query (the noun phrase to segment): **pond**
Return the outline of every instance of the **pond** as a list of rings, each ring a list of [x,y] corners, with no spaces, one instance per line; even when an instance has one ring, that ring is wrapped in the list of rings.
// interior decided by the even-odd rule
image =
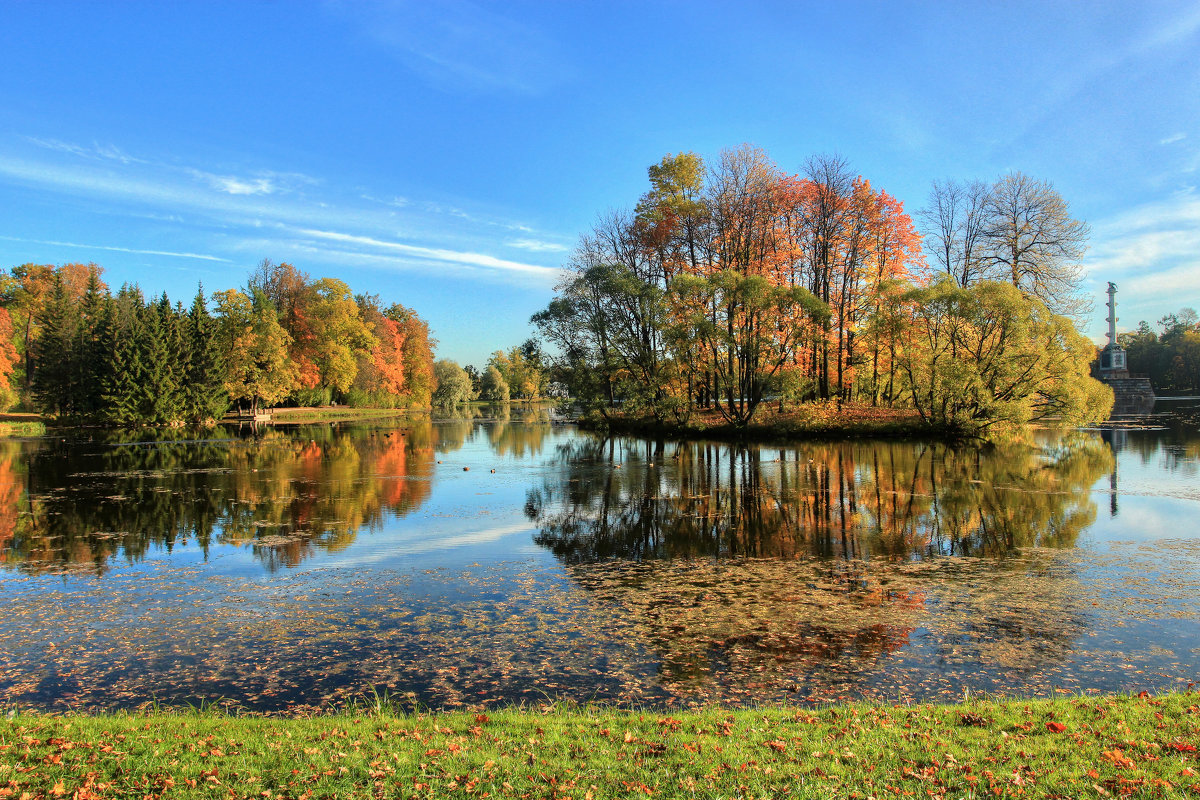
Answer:
[[[979,692],[1024,695],[1184,688],[1200,673],[1200,404],[1160,404],[1159,414],[1094,431],[1036,432],[1028,443],[983,448],[883,441],[757,446],[594,437],[533,409],[379,422],[167,433],[74,431],[0,443],[0,703],[56,710],[215,703],[253,712],[312,711],[385,695],[401,705],[440,708],[561,700],[656,708],[722,703],[955,700]]]

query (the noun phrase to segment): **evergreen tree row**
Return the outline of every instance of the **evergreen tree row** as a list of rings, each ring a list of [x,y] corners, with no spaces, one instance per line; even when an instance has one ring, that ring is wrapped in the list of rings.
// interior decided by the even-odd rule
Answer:
[[[32,390],[41,409],[66,419],[115,425],[204,423],[221,417],[228,405],[228,397],[222,385],[223,370],[216,338],[216,323],[208,309],[201,289],[189,310],[178,304],[172,306],[167,296],[147,302],[138,288],[125,286],[113,297],[93,271],[79,303],[73,299],[60,275],[55,275],[43,310],[40,328],[32,344],[33,358]]]

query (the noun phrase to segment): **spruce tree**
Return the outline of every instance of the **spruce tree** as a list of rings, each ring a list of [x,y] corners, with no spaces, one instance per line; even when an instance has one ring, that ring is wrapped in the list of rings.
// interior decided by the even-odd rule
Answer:
[[[185,347],[187,368],[184,400],[185,414],[189,421],[200,423],[216,419],[223,414],[228,405],[228,399],[223,387],[222,364],[217,339],[216,321],[209,314],[201,285],[185,321]]]
[[[172,400],[176,388],[170,350],[170,308],[167,304],[165,320],[161,302],[144,306],[139,315],[142,325],[139,352],[145,378],[139,392],[139,409],[141,421],[147,424],[165,424],[171,422]]]
[[[40,332],[34,343],[34,394],[40,408],[61,417],[71,417],[75,412],[75,398],[74,388],[77,382],[79,312],[77,306],[70,302],[60,275],[55,273],[50,296],[43,309]]]
[[[102,291],[98,275],[94,270],[90,274],[81,306],[80,347],[77,368],[78,381],[77,392],[78,398],[77,413],[84,418],[93,419],[100,415],[103,404],[103,395],[108,373],[111,368],[111,329],[112,300],[107,291]]]
[[[108,422],[118,425],[133,425],[142,422],[141,393],[145,378],[142,356],[144,334],[142,330],[142,301],[140,292],[134,287],[124,286],[112,303],[109,368],[102,397],[102,417]]]

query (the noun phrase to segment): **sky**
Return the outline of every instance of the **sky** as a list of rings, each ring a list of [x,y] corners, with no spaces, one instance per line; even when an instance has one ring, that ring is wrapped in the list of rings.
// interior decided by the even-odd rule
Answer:
[[[1200,2],[659,2],[360,0],[341,2],[76,2],[0,0],[0,269],[24,263],[97,262],[113,287],[127,282],[186,301],[197,292],[239,287],[264,257],[413,308],[430,323],[440,356],[482,366],[491,350],[516,346],[534,333],[528,317],[545,306],[579,236],[607,210],[632,207],[647,187],[646,168],[670,152],[693,151],[709,159],[746,141],[764,148],[784,171],[799,172],[808,156],[835,153],[916,215],[934,179],[993,179],[1013,169],[1052,183],[1091,230],[1085,287],[1096,302],[1085,332],[1103,342],[1105,285],[1116,281],[1121,331],[1200,301]]]

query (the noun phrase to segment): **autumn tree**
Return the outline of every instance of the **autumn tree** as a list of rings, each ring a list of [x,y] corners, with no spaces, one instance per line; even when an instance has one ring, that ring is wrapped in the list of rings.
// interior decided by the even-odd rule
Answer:
[[[50,299],[55,280],[62,282],[64,297],[68,303],[77,305],[82,301],[90,281],[94,279],[102,291],[108,291],[100,277],[103,269],[95,264],[70,263],[59,266],[27,263],[11,269],[11,279],[4,282],[2,302],[9,311],[14,325],[14,342],[22,358],[21,369],[23,390],[27,393],[33,390],[34,373],[37,369],[34,342],[38,336],[41,324],[46,315],[46,304]]]
[[[311,285],[311,298],[307,308],[302,311],[308,316],[308,329],[311,333],[309,360],[315,367],[320,384],[341,393],[349,390],[358,369],[357,354],[370,352],[377,344],[376,338],[360,316],[359,309],[348,286],[342,281],[324,277]]]
[[[981,181],[962,182],[951,180],[935,181],[932,185],[926,206],[918,212],[925,229],[925,246],[935,270],[951,276],[961,287],[967,287],[986,277],[989,269],[988,246],[985,237],[989,227],[987,214],[991,187]]]
[[[435,343],[430,334],[428,323],[422,319],[411,309],[399,304],[393,304],[384,311],[386,317],[396,323],[403,338],[402,359],[405,378],[405,390],[403,394],[409,404],[420,407],[429,406],[436,386],[434,372],[433,348]]]
[[[738,421],[760,401],[730,411],[729,393],[787,386],[786,393],[850,399],[878,394],[880,352],[870,350],[871,381],[858,379],[868,354],[862,338],[887,282],[913,275],[920,267],[919,236],[899,201],[854,177],[843,159],[832,155],[810,158],[801,177],[785,175],[761,149],[746,145],[725,151],[703,174],[699,158],[691,154],[669,156],[649,169],[651,188],[640,200],[634,214],[609,213],[581,240],[553,302],[533,319],[542,335],[558,349],[554,369],[575,394],[594,406],[599,398],[663,418],[686,416],[694,405],[707,406],[716,401]]]
[[[806,333],[802,325],[778,323],[783,319],[791,320],[799,316],[823,321],[829,308],[802,287],[788,287],[774,284],[760,275],[745,275],[729,268],[707,278],[690,275],[677,276],[672,283],[672,296],[682,308],[691,308],[693,313],[681,315],[679,337],[697,337],[711,357],[710,364],[722,415],[735,425],[747,425],[757,409],[771,380],[787,361]]]
[[[8,410],[16,401],[17,397],[11,385],[14,372],[20,361],[20,357],[13,342],[14,334],[14,328],[11,317],[7,309],[0,307],[0,410]]]
[[[269,407],[283,401],[295,386],[298,378],[296,368],[289,358],[290,335],[281,326],[269,299],[260,291],[255,291],[253,299],[235,290],[227,290],[216,295],[219,318],[218,334],[225,365],[224,388],[231,400],[240,404],[244,400],[249,403],[251,414],[257,414],[260,403]]]
[[[1011,171],[989,186],[980,182],[935,181],[920,217],[926,228],[926,246],[938,270],[953,277],[963,288],[984,280],[1002,280],[1043,301],[1053,312],[1077,316],[1090,306],[1081,293],[1082,268],[1079,263],[1086,249],[1089,230],[1086,223],[1072,218],[1068,204],[1049,182]]]
[[[971,435],[986,435],[997,429],[1053,417],[1069,424],[1083,424],[1107,417],[1112,407],[1112,391],[1087,375],[1095,348],[1076,328],[1069,318],[1051,312],[1043,302],[1002,281],[983,281],[964,289],[947,276],[930,286],[913,288],[904,295],[901,305],[890,312],[903,318],[901,323],[907,330],[906,343],[896,357],[908,400],[926,422]]]
[[[451,407],[467,403],[472,399],[471,392],[471,382],[463,369],[454,361],[450,359],[441,359],[434,364],[434,374],[436,382],[436,389],[433,395],[433,403],[440,406]]]
[[[33,345],[42,316],[43,307],[51,292],[55,270],[53,266],[28,263],[12,268],[14,282],[6,298],[6,304],[11,312],[19,343],[19,351],[23,358],[23,385],[26,392],[32,391],[34,350]]]
[[[510,388],[504,377],[495,365],[489,364],[481,377],[479,397],[483,400],[493,403],[505,403],[510,401]]]

